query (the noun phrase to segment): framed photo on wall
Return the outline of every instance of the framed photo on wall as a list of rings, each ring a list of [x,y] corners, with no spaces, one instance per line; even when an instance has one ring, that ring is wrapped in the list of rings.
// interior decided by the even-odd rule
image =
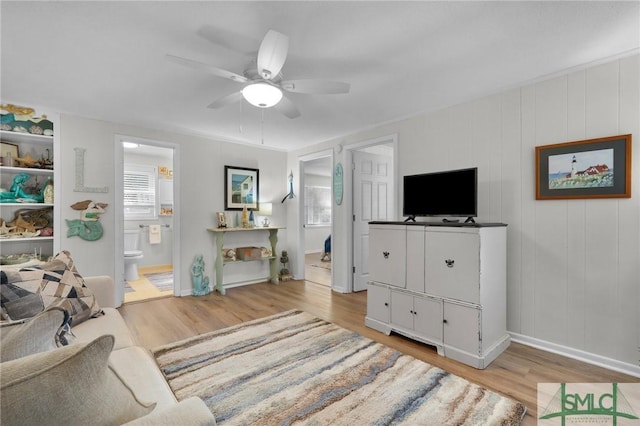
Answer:
[[[0,157],[6,157],[10,155],[14,159],[18,157],[19,157],[19,148],[17,144],[14,144],[5,142],[1,142],[0,145]]]
[[[225,199],[224,210],[242,210],[245,205],[250,210],[258,210],[259,184],[259,169],[254,169],[229,166],[225,166],[225,189],[224,193]]]
[[[631,198],[631,134],[549,145],[536,147],[536,200],[552,199],[626,198]]]

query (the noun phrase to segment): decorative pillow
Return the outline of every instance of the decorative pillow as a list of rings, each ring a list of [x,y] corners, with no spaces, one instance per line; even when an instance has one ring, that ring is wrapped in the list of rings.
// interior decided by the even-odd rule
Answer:
[[[38,314],[34,318],[23,323],[0,327],[0,362],[4,362],[30,355],[54,349],[57,347],[57,341],[61,339],[57,335],[65,321],[70,316],[61,308],[52,308]]]
[[[55,350],[32,355],[0,364],[0,391],[2,395],[0,409],[0,424],[23,425],[55,424],[64,425],[101,425],[122,424],[147,414],[155,408],[155,403],[148,404],[139,401],[131,390],[108,365],[108,359],[114,344],[114,336],[104,335],[89,343],[66,346]]]
[[[58,306],[68,311],[71,317],[71,324],[76,325],[90,318],[103,314],[94,295],[86,285],[83,278],[78,272],[68,251],[62,251],[47,263],[22,269],[21,271],[42,271],[43,274],[39,291],[39,296],[42,300],[44,307]]]
[[[1,311],[2,319],[8,321],[18,321],[33,317],[44,310],[44,304],[40,295],[40,288],[42,280],[45,271],[39,270],[22,270],[8,269],[0,271],[0,289]]]
[[[0,288],[2,307],[2,319],[10,321],[17,321],[32,317],[46,308],[53,306],[58,306],[64,309],[69,313],[73,325],[79,324],[89,318],[103,314],[91,290],[86,286],[83,278],[78,272],[68,251],[62,251],[49,262],[42,264],[23,268],[18,271],[9,269],[0,271]]]

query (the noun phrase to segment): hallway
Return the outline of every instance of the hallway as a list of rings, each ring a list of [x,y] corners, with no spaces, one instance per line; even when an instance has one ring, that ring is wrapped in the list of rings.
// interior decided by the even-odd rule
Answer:
[[[331,268],[332,264],[331,261],[321,261],[322,255],[321,251],[316,253],[310,253],[305,255],[305,280],[313,282],[324,286],[331,287],[332,283],[331,278]]]

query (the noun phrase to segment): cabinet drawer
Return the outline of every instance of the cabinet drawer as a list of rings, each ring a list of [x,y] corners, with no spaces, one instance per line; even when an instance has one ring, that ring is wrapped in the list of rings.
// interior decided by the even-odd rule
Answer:
[[[443,304],[443,335],[445,344],[450,347],[476,355],[480,353],[481,343],[480,329],[481,313],[479,309],[467,306],[445,302]]]
[[[367,290],[367,316],[379,321],[386,323],[389,323],[390,317],[390,301],[389,288],[386,286],[379,285],[372,283],[368,283]]]
[[[480,252],[479,235],[470,233],[440,232],[427,232],[425,240],[425,292],[442,297],[455,299],[479,304],[480,262]]]
[[[414,315],[413,296],[409,294],[397,291],[391,291],[391,323],[398,326],[406,329],[413,330],[414,326]]]
[[[442,300],[425,297],[416,297],[414,300],[414,310],[416,314],[414,325],[415,330],[418,335],[422,336],[431,341],[438,344],[442,343],[442,337],[443,327],[442,320],[443,316],[442,311]]]
[[[369,252],[369,276],[372,281],[376,281],[403,288],[405,287],[406,275],[406,226],[377,226],[371,225],[369,232],[370,249]]]

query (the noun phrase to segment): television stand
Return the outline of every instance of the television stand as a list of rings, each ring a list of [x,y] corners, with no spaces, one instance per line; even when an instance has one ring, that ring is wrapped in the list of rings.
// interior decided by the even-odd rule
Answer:
[[[447,223],[457,223],[460,221],[457,219],[450,219],[444,218],[443,217],[442,222]]]
[[[464,223],[476,223],[474,219],[472,218],[474,217],[468,217],[465,221]]]
[[[415,215],[411,215],[404,220],[404,222],[416,222]]]

